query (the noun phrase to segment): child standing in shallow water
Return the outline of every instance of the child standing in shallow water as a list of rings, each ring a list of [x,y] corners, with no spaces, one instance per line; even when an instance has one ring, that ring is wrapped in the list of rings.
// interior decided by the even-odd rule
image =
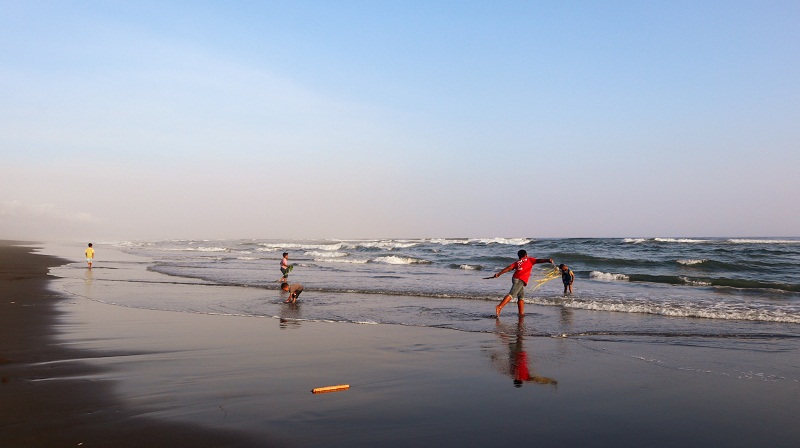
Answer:
[[[282,282],[288,282],[288,275],[291,270],[288,261],[288,253],[284,252],[282,255],[283,257],[280,264],[280,270],[282,275],[279,281]]]
[[[572,294],[572,285],[574,281],[574,273],[564,264],[560,264],[559,269],[561,270],[562,280],[564,287],[564,294]]]
[[[88,268],[92,268],[93,259],[94,255],[94,251],[92,243],[88,243],[88,247],[85,251],[86,261],[87,259]]]

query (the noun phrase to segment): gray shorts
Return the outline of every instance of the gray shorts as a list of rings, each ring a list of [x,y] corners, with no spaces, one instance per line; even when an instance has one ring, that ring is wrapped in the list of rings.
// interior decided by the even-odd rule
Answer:
[[[513,277],[512,281],[512,285],[511,289],[508,294],[510,296],[519,300],[524,298],[524,287],[525,285],[522,280]]]

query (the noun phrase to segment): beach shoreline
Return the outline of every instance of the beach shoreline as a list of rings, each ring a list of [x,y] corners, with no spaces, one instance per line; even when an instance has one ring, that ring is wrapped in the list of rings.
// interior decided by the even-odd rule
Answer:
[[[66,299],[47,287],[52,278],[48,274],[48,269],[69,262],[65,259],[33,253],[38,243],[0,240],[0,279],[3,295],[0,305],[0,427],[0,447],[139,447],[144,444],[154,447],[194,446],[203,447],[242,447],[271,446],[266,440],[255,441],[227,431],[210,431],[195,425],[168,423],[145,417],[121,403],[115,396],[112,385],[103,379],[103,370],[86,362],[86,357],[115,356],[110,352],[84,353],[58,340],[56,327],[61,314],[56,305]]]
[[[132,283],[102,280],[113,271],[85,271],[82,260],[71,260],[74,277],[57,279],[47,276],[47,268],[71,261],[42,255],[7,243],[0,246],[4,293],[0,318],[0,376],[9,380],[0,385],[0,446],[233,446],[438,446],[455,447],[526,443],[547,446],[671,446],[704,445],[794,447],[799,439],[797,402],[800,397],[800,372],[796,351],[771,351],[769,341],[745,339],[721,346],[703,337],[554,337],[529,335],[549,315],[573,310],[529,305],[525,319],[511,313],[491,322],[491,332],[467,332],[444,328],[306,321],[295,318],[314,305],[314,294],[305,294],[297,306],[280,305],[280,317],[222,315],[134,308],[100,302],[107,294],[152,296],[163,302],[172,297],[189,297],[202,303],[203,295],[279,302],[277,290],[182,283]],[[349,383],[349,390],[314,396],[312,388]],[[613,313],[579,311],[595,319],[618,319]],[[375,296],[355,297],[369,307]]]

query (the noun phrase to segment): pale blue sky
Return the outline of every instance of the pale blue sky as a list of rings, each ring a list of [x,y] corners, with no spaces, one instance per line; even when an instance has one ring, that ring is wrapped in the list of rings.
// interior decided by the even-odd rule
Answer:
[[[405,1],[178,2],[0,1],[0,238],[60,239],[477,237],[719,236],[799,236],[800,227],[800,1],[535,2]]]

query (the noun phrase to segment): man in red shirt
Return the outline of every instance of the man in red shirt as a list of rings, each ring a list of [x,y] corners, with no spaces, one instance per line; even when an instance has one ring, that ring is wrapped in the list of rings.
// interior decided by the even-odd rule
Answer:
[[[526,250],[518,250],[518,260],[494,275],[494,279],[511,270],[515,270],[512,280],[512,288],[499,305],[496,306],[496,315],[498,318],[502,309],[513,297],[517,299],[519,315],[524,317],[524,286],[526,286],[530,276],[532,268],[535,264],[544,263],[549,263],[554,264],[552,258],[548,259],[539,259],[527,256]]]

